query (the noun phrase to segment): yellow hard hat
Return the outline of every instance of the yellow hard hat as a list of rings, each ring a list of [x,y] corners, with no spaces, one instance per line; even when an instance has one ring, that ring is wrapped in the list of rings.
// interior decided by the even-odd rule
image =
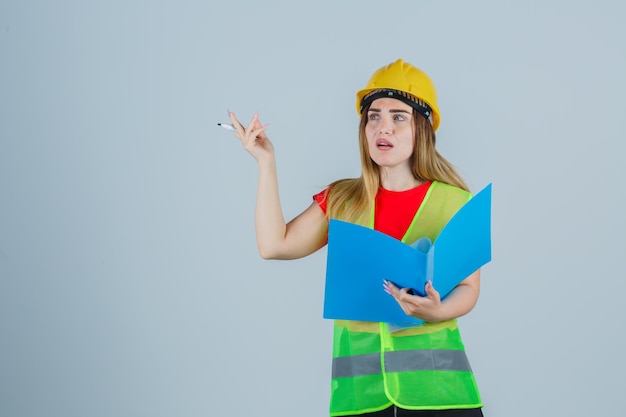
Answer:
[[[433,130],[437,130],[440,120],[440,115],[437,103],[437,98],[434,85],[430,78],[421,70],[410,64],[399,59],[393,63],[379,69],[373,74],[365,88],[356,93],[356,106],[357,112],[360,116],[364,107],[377,98],[388,97],[398,99],[410,105],[421,114],[431,119]]]

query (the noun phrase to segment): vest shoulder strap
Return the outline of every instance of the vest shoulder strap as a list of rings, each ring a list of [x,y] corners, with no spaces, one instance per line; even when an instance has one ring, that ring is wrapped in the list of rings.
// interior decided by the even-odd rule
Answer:
[[[406,243],[410,244],[423,237],[428,237],[433,243],[440,232],[454,215],[471,197],[471,193],[464,190],[442,182],[434,181],[417,212],[402,241]]]

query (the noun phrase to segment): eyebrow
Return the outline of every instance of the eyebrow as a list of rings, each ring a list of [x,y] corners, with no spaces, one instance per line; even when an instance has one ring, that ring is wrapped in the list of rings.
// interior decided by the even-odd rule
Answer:
[[[405,113],[410,115],[412,113],[410,112],[405,110],[395,109],[390,109],[389,112],[392,113]],[[371,108],[367,111],[374,112],[381,112],[381,110],[377,108]]]

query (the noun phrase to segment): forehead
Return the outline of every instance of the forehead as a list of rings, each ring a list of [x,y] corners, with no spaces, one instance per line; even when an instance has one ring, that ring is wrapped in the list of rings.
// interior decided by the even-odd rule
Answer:
[[[412,107],[402,101],[398,100],[394,98],[390,98],[384,97],[385,98],[380,98],[373,101],[369,109],[390,110],[402,110],[407,112],[412,113]]]

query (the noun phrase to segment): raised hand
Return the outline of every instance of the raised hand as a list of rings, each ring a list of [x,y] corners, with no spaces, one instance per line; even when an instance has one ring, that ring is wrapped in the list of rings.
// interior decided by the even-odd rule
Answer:
[[[234,113],[229,111],[229,116],[232,123],[236,130],[233,134],[238,138],[239,138],[244,148],[259,162],[274,159],[274,149],[271,142],[265,133],[265,131],[268,125],[262,125],[259,120],[258,114],[255,114],[249,123],[247,127],[244,128],[243,124],[239,122]]]

